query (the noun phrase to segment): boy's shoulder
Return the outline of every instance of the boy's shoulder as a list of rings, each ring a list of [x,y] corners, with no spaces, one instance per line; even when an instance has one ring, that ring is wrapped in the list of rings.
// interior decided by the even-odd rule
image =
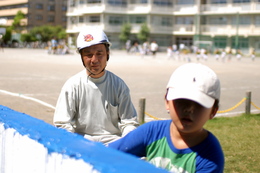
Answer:
[[[147,128],[150,127],[148,128],[153,128],[157,129],[164,128],[169,125],[171,125],[169,124],[173,121],[171,120],[157,120],[155,121],[151,121],[144,124]]]
[[[156,121],[152,121],[144,124],[139,127],[142,132],[140,133],[145,133],[147,138],[150,142],[152,142],[165,137],[167,138],[170,134],[170,125],[172,121],[173,120],[160,120]]]

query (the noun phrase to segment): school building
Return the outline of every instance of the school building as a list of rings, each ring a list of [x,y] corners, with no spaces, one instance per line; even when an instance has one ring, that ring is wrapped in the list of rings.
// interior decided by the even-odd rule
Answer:
[[[150,42],[155,40],[161,48],[165,48],[170,45],[174,44],[178,45],[183,44],[188,47],[195,46],[213,50],[216,49],[228,49],[239,50],[248,55],[253,49],[260,52],[260,37],[258,37],[260,33],[260,0],[68,0],[67,23],[67,31],[70,35],[72,41],[83,26],[97,26],[102,28],[106,33],[113,44],[113,48],[121,48],[125,45],[119,41],[119,36],[123,23],[130,23],[132,28],[131,33],[133,34],[131,39],[136,39],[136,35],[139,31],[142,24],[146,22],[150,30]]]
[[[6,26],[10,26],[13,22],[16,15],[18,11],[20,11],[25,14],[25,19],[22,20],[24,26],[26,26],[26,30],[28,30],[36,26],[47,25],[60,25],[64,27],[66,27],[67,19],[66,15],[67,9],[67,0],[0,0],[0,25]]]

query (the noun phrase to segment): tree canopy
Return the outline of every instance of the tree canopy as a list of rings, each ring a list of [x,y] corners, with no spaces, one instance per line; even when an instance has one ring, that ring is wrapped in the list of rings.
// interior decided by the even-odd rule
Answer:
[[[65,39],[67,35],[64,28],[60,26],[54,26],[44,25],[42,26],[34,27],[30,32],[31,35],[35,37],[39,40],[43,42],[46,42],[50,40],[54,37],[55,37],[59,39]]]
[[[144,42],[148,40],[150,36],[150,30],[147,24],[145,23],[141,25],[141,28],[138,34],[137,33],[137,37],[140,41]]]
[[[119,38],[122,42],[126,42],[129,38],[130,40],[131,30],[131,25],[128,23],[127,23],[123,25],[121,29],[120,36],[119,34]]]

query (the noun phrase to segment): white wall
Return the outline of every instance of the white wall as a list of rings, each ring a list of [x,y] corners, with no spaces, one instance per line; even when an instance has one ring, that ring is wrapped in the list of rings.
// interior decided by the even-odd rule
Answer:
[[[18,173],[22,172],[31,173],[69,173],[74,172],[81,173],[133,173],[142,172],[165,173],[168,171],[156,168],[152,165],[135,157],[126,154],[106,147],[100,143],[92,142],[85,139],[81,136],[76,134],[70,133],[65,130],[57,128],[40,120],[19,112],[14,111],[4,106],[0,106],[0,173]]]

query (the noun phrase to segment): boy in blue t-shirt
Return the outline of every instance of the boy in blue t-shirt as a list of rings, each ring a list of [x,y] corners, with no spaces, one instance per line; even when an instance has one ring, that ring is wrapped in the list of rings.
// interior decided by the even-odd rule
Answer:
[[[155,165],[175,173],[213,172],[220,173],[224,171],[224,155],[220,144],[216,137],[210,132],[203,128],[204,125],[208,120],[213,118],[217,112],[219,106],[220,92],[220,82],[216,74],[211,69],[204,65],[194,63],[190,63],[181,66],[175,70],[171,77],[167,86],[167,90],[165,98],[166,108],[169,112],[171,120],[163,120],[146,123],[119,140],[118,140],[107,145],[110,147],[140,157],[146,157],[146,160]]]

